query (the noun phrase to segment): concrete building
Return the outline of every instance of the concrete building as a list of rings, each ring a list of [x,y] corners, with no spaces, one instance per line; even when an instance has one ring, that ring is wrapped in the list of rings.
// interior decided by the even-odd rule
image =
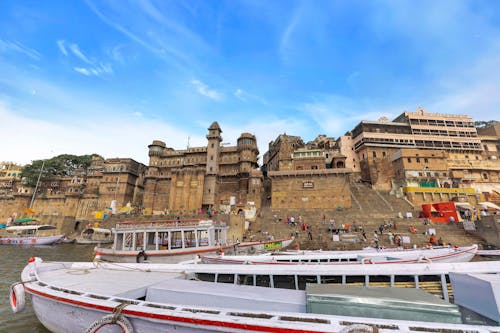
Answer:
[[[259,153],[255,136],[249,133],[242,133],[238,139],[236,146],[227,146],[222,143],[222,131],[218,123],[214,121],[208,129],[207,140],[207,145],[202,147],[190,147],[184,150],[175,150],[166,146],[165,142],[155,140],[149,147],[149,165],[145,180],[144,205],[147,212],[165,212],[190,213],[208,209],[225,211],[242,209],[249,201],[260,207],[262,182],[262,175],[258,167],[257,161]]]

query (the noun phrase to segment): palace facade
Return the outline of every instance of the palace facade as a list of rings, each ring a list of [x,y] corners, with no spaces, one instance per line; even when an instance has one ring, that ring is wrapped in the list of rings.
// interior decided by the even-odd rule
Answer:
[[[242,133],[238,139],[236,146],[227,146],[222,144],[222,130],[217,122],[213,122],[208,129],[207,140],[207,145],[200,147],[190,147],[184,150],[176,150],[168,147],[164,141],[155,140],[149,147],[149,164],[145,179],[144,206],[148,213],[172,211],[179,213],[196,212],[201,208],[205,211],[209,209],[228,211],[232,209],[241,209],[250,201],[260,208],[262,188],[262,173],[258,167],[258,152],[256,137],[249,133]]]

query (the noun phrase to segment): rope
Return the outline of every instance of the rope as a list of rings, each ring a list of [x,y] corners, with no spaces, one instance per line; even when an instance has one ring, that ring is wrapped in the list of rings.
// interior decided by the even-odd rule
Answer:
[[[129,305],[128,303],[122,303],[116,307],[113,312],[113,316],[112,321],[113,324],[116,324],[120,316],[122,311],[125,307]]]

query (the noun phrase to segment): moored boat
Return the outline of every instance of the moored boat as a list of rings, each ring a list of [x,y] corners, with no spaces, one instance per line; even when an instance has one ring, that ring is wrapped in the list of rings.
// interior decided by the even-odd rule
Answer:
[[[32,258],[21,274],[22,283],[14,284],[11,288],[11,306],[14,311],[21,311],[25,304],[24,292],[30,294],[34,311],[44,326],[52,332],[81,332],[94,333],[107,326],[118,325],[122,332],[131,333],[154,332],[174,330],[178,332],[298,332],[307,333],[330,332],[356,332],[360,325],[369,329],[377,328],[385,332],[415,331],[426,332],[498,332],[500,327],[451,323],[447,320],[430,322],[381,318],[368,318],[317,313],[312,305],[317,304],[319,295],[303,290],[314,285],[348,285],[361,276],[367,286],[376,286],[381,276],[388,276],[391,287],[402,282],[407,286],[414,283],[410,288],[420,289],[435,275],[441,282],[448,286],[451,274],[485,276],[494,280],[500,270],[500,262],[455,263],[398,265],[380,267],[376,265],[367,266],[362,270],[357,266],[335,267],[318,265],[309,267],[301,266],[192,265],[89,263],[44,263],[40,258]],[[457,309],[447,303],[450,293],[444,302],[434,303],[435,310],[419,309],[430,317],[448,318]],[[284,284],[287,276],[309,278],[309,282],[290,290]],[[214,274],[218,283],[199,281],[200,274]],[[262,286],[260,276],[269,276],[270,285]],[[454,314],[452,322],[458,320]]]
[[[106,244],[113,243],[112,231],[109,229],[90,226],[87,226],[81,233],[80,237],[76,237],[76,244]]]
[[[125,222],[117,223],[114,229],[114,242],[111,248],[97,246],[95,250],[96,259],[115,262],[130,262],[175,263],[192,259],[197,255],[214,254],[222,252],[226,254],[254,254],[266,251],[274,251],[288,246],[293,241],[293,237],[275,240],[248,242],[228,242],[227,237],[228,228],[225,224],[217,223],[212,220],[199,220],[175,220],[139,222]]]
[[[379,251],[370,249],[355,251],[310,251],[306,252],[294,251],[290,251],[283,253],[274,253],[270,255],[238,256],[230,256],[220,255],[212,256],[206,255],[201,257],[201,262],[205,263],[234,264],[266,264],[283,265],[306,264],[325,264],[329,265],[348,264],[399,264],[403,263],[436,262],[464,262],[469,261],[474,257],[479,247],[475,244],[467,247],[454,247],[450,246],[433,248],[409,249],[407,250]]]
[[[52,230],[58,229],[52,225],[28,224],[26,225],[15,225],[6,227],[7,235],[0,236],[0,245],[50,245],[56,243],[62,239],[65,236],[61,234],[53,234]]]

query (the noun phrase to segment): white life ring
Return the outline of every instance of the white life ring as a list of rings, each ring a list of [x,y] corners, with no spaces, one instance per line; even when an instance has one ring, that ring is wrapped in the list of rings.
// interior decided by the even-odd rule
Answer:
[[[23,311],[25,308],[25,292],[24,287],[22,283],[15,283],[10,286],[10,301],[11,309],[13,313],[17,313]]]
[[[113,313],[105,316],[98,320],[92,323],[90,327],[84,333],[95,333],[99,331],[103,327],[107,325],[116,325],[120,328],[123,333],[133,333],[133,327],[129,320],[125,317],[120,315],[116,317]]]
[[[256,249],[252,246],[248,249],[248,253],[251,254],[255,254],[256,253]]]

